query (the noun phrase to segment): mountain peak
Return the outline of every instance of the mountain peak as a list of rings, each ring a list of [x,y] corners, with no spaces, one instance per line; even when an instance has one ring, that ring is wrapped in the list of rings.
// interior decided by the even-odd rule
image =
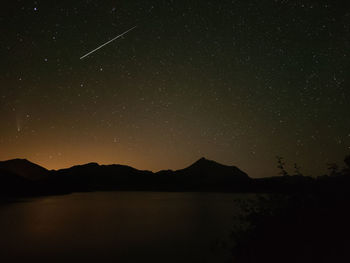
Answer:
[[[27,165],[40,166],[36,164],[31,162],[28,160],[24,158],[23,159],[21,158],[17,158],[8,160],[2,161],[0,161],[0,165]],[[43,169],[45,169],[44,167]]]
[[[225,166],[227,165],[223,165],[212,160],[207,159],[204,157],[202,157],[199,159],[191,165],[188,167],[202,167],[204,168],[209,166],[213,167],[211,166]]]
[[[2,161],[0,163],[31,163],[30,161],[24,158],[16,158],[14,159],[13,159]]]
[[[0,169],[6,171],[10,172],[29,179],[33,179],[34,180],[39,179],[43,176],[47,175],[49,171],[43,167],[29,161],[30,160],[18,158],[4,161],[0,161]]]
[[[195,162],[191,165],[186,168],[179,170],[175,171],[175,173],[186,176],[192,180],[196,180],[199,182],[204,182],[209,184],[213,183],[213,184],[217,183],[230,182],[241,180],[245,181],[249,179],[248,175],[239,169],[235,166],[224,165],[209,159],[202,157]]]

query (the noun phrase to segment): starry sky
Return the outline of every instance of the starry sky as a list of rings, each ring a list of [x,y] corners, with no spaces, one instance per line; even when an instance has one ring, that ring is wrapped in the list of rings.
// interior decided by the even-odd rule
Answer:
[[[139,169],[158,170],[183,168],[203,156],[225,164],[236,165],[253,177],[277,175],[276,154],[284,157],[290,169],[296,161],[305,175],[314,175],[326,172],[326,163],[341,162],[350,149],[350,89],[349,85],[350,67],[350,9],[347,1],[285,0],[187,1],[95,0],[55,1],[5,0],[2,4],[0,19],[0,121],[0,159],[26,158],[49,169],[56,169],[89,162],[127,164]],[[83,59],[78,58],[134,26],[133,30]]]

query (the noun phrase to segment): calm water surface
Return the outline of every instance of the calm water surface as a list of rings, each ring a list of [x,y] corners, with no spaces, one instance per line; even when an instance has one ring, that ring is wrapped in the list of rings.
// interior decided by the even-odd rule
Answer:
[[[249,197],[249,195],[213,193],[177,193],[155,192],[92,192],[31,199],[27,201],[0,206],[0,262],[142,262],[223,262],[227,258],[228,250],[220,248],[220,242],[228,238],[233,222],[233,216],[239,212],[238,201]]]

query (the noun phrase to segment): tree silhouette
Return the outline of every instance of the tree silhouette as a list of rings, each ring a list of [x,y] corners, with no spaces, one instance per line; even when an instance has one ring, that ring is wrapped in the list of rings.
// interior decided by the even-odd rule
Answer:
[[[279,174],[283,176],[287,176],[289,175],[285,168],[285,165],[284,158],[280,156],[276,156],[277,160],[278,163],[277,168],[281,169],[280,170]]]
[[[301,169],[300,166],[297,165],[297,163],[294,163],[294,171],[295,175],[300,176],[302,176],[302,174],[300,170]]]

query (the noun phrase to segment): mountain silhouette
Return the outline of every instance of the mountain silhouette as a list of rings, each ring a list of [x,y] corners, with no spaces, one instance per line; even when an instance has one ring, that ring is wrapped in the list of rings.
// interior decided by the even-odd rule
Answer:
[[[30,188],[31,185],[31,181],[25,178],[11,172],[10,171],[0,170],[0,196],[5,195],[10,195],[8,194],[15,195],[19,195],[22,193],[26,192],[26,189]]]
[[[195,176],[199,178],[209,177],[213,179],[223,178],[227,178],[228,176],[232,177],[248,178],[248,175],[239,169],[235,166],[229,166],[221,164],[211,160],[207,159],[203,157],[186,168],[179,170],[175,171],[176,173],[185,175],[190,176]]]
[[[29,196],[56,193],[50,183],[48,185],[50,171],[25,159],[12,159],[14,160],[0,161],[0,196]]]
[[[49,170],[46,169],[40,166],[25,159],[11,159],[13,160],[1,161],[0,162],[0,170],[5,171],[30,180],[38,180],[42,179],[49,174]]]
[[[109,165],[100,165],[96,163],[90,163],[79,165],[64,169],[50,171],[25,159],[16,159],[0,162],[0,175],[5,179],[4,173],[6,173],[6,181],[11,181],[12,188],[18,182],[18,189],[27,189],[28,194],[34,191],[45,192],[65,192],[104,190],[169,190],[173,191],[204,190],[221,190],[230,191],[234,188],[242,188],[242,186],[251,180],[246,173],[234,166],[223,165],[204,158],[202,158],[186,168],[174,171],[170,170],[160,171],[155,173],[150,171],[136,169],[126,165],[113,164]],[[34,183],[28,184],[28,181]]]
[[[191,188],[203,188],[207,189],[214,188],[221,188],[234,189],[246,187],[246,186],[251,180],[248,175],[235,166],[230,166],[221,164],[203,157],[198,160],[186,168],[174,171],[173,174],[184,185],[186,185]]]
[[[96,163],[89,163],[87,164],[74,166],[70,168],[62,169],[52,172],[53,177],[65,185],[75,189],[85,190],[106,189],[116,189],[122,186],[138,185],[147,181],[151,182],[154,175],[152,172],[139,170],[129,166],[116,164],[108,165],[100,165]]]
[[[330,176],[315,178],[300,175],[290,176],[280,176],[252,179],[244,172],[235,166],[224,165],[205,158],[201,158],[186,168],[177,170],[163,170],[155,173],[147,170],[139,170],[129,166],[116,164],[106,165],[100,165],[96,163],[89,163],[64,169],[50,171],[25,159],[15,159],[0,162],[0,195],[7,194],[24,196],[33,195],[61,194],[80,191],[115,190],[173,191],[206,191],[229,192],[260,192],[271,193],[325,191],[335,191],[346,188],[350,183],[349,168],[334,176]]]

